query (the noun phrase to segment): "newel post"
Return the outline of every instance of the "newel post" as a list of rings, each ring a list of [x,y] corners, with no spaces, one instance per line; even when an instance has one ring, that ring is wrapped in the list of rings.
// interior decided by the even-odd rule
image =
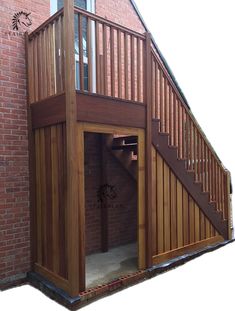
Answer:
[[[151,157],[152,151],[152,103],[151,98],[152,84],[151,77],[152,79],[151,57],[152,59],[151,50],[151,34],[147,31],[145,35],[146,36],[145,45],[145,62],[144,85],[144,99],[146,106],[146,134],[145,136],[146,142],[145,150],[146,168],[146,225],[147,230],[146,231],[146,263],[147,267],[152,267],[152,155]]]
[[[72,297],[79,295],[77,294],[84,289],[84,273],[81,273],[81,257],[80,259],[81,236],[79,196],[79,156],[79,151],[78,128],[76,117],[77,115],[75,81],[75,67],[74,44],[74,0],[64,0],[64,37],[65,69],[65,87],[66,109],[66,117],[67,157],[67,192],[66,205],[67,221],[66,225],[68,249],[67,254],[69,293]]]

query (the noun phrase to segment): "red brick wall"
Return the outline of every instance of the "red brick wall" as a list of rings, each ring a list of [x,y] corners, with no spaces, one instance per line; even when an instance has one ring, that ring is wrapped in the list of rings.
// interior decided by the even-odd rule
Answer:
[[[96,0],[96,14],[102,16],[106,18],[122,25],[138,32],[142,33],[146,32],[142,24],[131,3],[130,0]]]
[[[50,0],[25,1],[19,0],[10,1],[2,0],[0,8],[1,23],[0,24],[0,284],[22,277],[30,269],[29,210],[28,171],[28,145],[27,132],[26,87],[25,57],[24,40],[20,33],[14,32],[12,28],[11,22],[13,15],[19,11],[31,12],[32,25],[29,30],[33,30],[49,17],[50,7]],[[100,15],[140,32],[144,32],[144,28],[128,0],[96,0],[96,12]],[[110,216],[110,221],[113,222],[112,217],[121,221],[125,222],[125,212],[120,213],[116,208],[112,215],[116,212],[116,216]],[[111,243],[114,245],[120,243],[120,237],[117,233],[112,236]],[[122,229],[122,235],[126,234],[125,229]],[[115,225],[112,230],[117,232]],[[19,29],[21,33],[25,29]]]
[[[19,11],[31,12],[32,25],[31,30],[35,28],[49,16],[49,0],[25,1],[16,0],[12,1],[2,0],[0,8],[0,99],[0,284],[22,277],[29,270],[30,264],[29,196],[28,187],[28,150],[27,127],[26,82],[24,39],[22,35],[24,29],[19,29],[19,32],[14,32],[12,28],[11,22],[13,15]]]
[[[110,248],[116,246],[125,244],[136,241],[137,237],[137,187],[136,183],[114,157],[107,151],[106,153],[107,161],[107,183],[115,187],[116,198],[113,200],[108,200],[108,240]],[[86,211],[85,215],[86,225],[86,230],[85,234],[86,242],[86,254],[88,254],[99,251],[101,246],[101,215],[100,204],[97,198],[97,191],[101,184],[101,169],[100,144],[99,135],[95,134],[87,133],[85,135],[85,207]]]

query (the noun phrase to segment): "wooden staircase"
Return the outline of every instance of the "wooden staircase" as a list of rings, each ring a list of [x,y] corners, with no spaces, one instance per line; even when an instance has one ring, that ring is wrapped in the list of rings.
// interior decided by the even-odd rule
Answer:
[[[183,186],[184,186],[203,212],[211,222],[219,233],[226,239],[228,238],[228,230],[227,228],[228,224],[227,220],[224,220],[222,211],[217,210],[216,206],[216,202],[210,200],[210,195],[208,191],[204,191],[202,182],[196,180],[196,175],[194,170],[187,170],[187,163],[186,159],[179,159],[178,154],[178,148],[169,144],[169,133],[160,133],[160,120],[156,119],[152,121],[152,142],[154,146],[159,153],[170,167],[176,176],[181,182]]]
[[[153,119],[152,124],[152,143],[155,148],[164,159],[185,188],[198,205],[203,212],[211,222],[219,233],[226,239],[228,238],[228,221],[224,219],[222,211],[216,209],[216,201],[211,201],[209,191],[204,191],[202,182],[198,181],[196,177],[195,170],[187,168],[187,159],[180,159],[178,155],[178,147],[169,145],[169,139],[170,135],[167,133],[162,133],[160,130],[160,120],[156,119]],[[110,135],[107,146],[109,150],[118,161],[127,171],[134,181],[137,181],[137,169],[138,151],[137,153],[138,142],[136,136],[114,136]]]
[[[138,151],[137,136],[114,136],[110,135],[106,145],[111,153],[117,160],[126,170],[134,181],[136,182],[137,180],[137,155]]]

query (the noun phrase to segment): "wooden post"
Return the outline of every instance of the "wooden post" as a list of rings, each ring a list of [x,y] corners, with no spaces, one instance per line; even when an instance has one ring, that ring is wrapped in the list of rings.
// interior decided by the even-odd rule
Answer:
[[[145,156],[146,166],[146,229],[147,227],[146,234],[146,263],[147,267],[152,267],[152,238],[151,240],[152,234],[152,199],[152,159],[151,155],[152,145],[152,115],[151,86],[152,83],[151,78],[152,77],[151,70],[151,34],[147,32],[146,34],[145,57],[145,91],[146,117],[146,145],[145,150],[146,158]]]
[[[65,77],[66,118],[67,153],[67,197],[66,201],[67,205],[67,224],[68,262],[68,271],[69,293],[72,297],[77,296],[80,291],[84,290],[85,284],[84,259],[82,254],[80,254],[81,246],[81,231],[85,228],[81,228],[82,221],[81,216],[79,193],[81,185],[79,185],[79,173],[81,162],[78,157],[82,155],[79,151],[79,130],[76,118],[77,113],[76,104],[75,77],[75,66],[74,43],[74,4],[73,0],[64,0],[64,29]]]
[[[32,122],[30,104],[28,78],[32,78],[30,74],[29,66],[29,54],[28,45],[29,43],[28,34],[26,31],[25,36],[25,45],[26,57],[27,87],[27,108],[28,130],[28,137],[29,143],[28,141],[29,163],[29,185],[30,207],[30,227],[31,261],[31,270],[33,270],[34,264],[37,260],[36,255],[36,246],[37,248],[36,235],[37,226],[36,219],[36,213],[35,190],[35,160],[34,135],[32,127]],[[31,53],[30,57],[32,57]]]
[[[230,196],[231,176],[229,171],[226,171],[226,190],[226,200],[227,206],[226,206],[228,213],[227,211],[228,223],[228,238],[230,241],[233,237],[233,232],[232,215],[232,209],[231,200]]]
[[[107,197],[104,197],[102,202],[101,203],[101,251],[103,252],[107,252],[108,250],[108,206]],[[100,138],[101,156],[101,185],[103,185],[107,184],[107,158],[105,148],[106,150],[106,142],[107,134],[100,134]]]

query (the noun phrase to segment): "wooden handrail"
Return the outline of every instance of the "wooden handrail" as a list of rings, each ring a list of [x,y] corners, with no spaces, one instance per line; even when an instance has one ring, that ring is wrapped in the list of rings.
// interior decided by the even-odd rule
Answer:
[[[158,63],[158,64],[168,79],[168,81],[176,93],[178,97],[180,100],[181,105],[185,108],[190,118],[194,124],[198,129],[200,133],[203,137],[211,151],[214,155],[218,163],[221,167],[221,168],[225,169],[225,168],[222,164],[222,162],[215,151],[205,134],[201,127],[197,121],[188,105],[188,104],[185,103],[173,81],[169,75],[166,68],[164,66],[160,60],[160,59],[154,50],[152,49],[153,56],[155,57]]]
[[[85,17],[89,17],[91,20],[100,22],[101,23],[106,25],[107,26],[115,28],[117,31],[118,29],[131,35],[133,35],[140,38],[140,39],[145,40],[145,35],[138,32],[132,30],[126,27],[119,24],[106,19],[100,16],[75,6],[74,8],[74,12],[77,13],[84,15]]]
[[[226,177],[225,169],[213,148],[193,115],[191,110],[180,95],[177,89],[164,66],[152,47],[152,72],[151,76],[152,80],[151,84],[152,88],[152,117],[160,120],[160,132],[169,134],[169,144],[177,147],[178,154],[178,158],[186,161],[186,169],[195,173],[195,182],[201,182],[203,192],[208,192],[210,196],[210,201],[215,202],[217,211],[222,213],[223,219],[227,219],[227,209],[228,207],[226,203],[227,189],[224,181]]]
[[[59,18],[59,16],[63,16],[64,14],[64,8],[62,8],[59,10],[53,15],[49,18],[43,23],[28,35],[28,39],[31,40],[32,40],[34,36],[35,36],[40,32],[42,31],[49,25]]]

